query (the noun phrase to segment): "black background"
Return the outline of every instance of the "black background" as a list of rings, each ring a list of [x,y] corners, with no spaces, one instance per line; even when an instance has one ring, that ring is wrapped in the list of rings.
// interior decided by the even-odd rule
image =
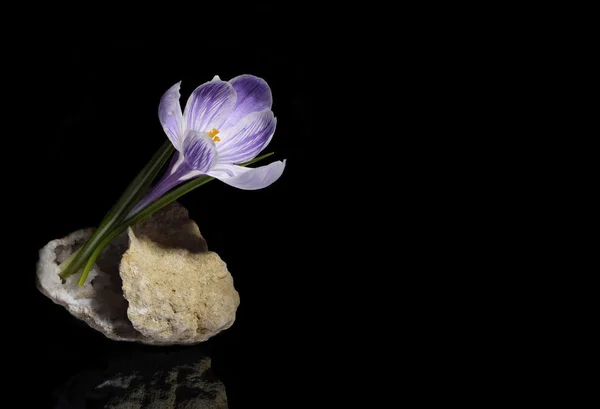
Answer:
[[[505,209],[486,211],[500,196],[495,189],[489,200],[482,192],[497,187],[477,161],[488,162],[501,139],[486,137],[510,116],[502,110],[512,105],[520,90],[500,101],[501,116],[490,122],[486,117],[504,93],[494,88],[505,73],[480,72],[479,47],[460,52],[463,42],[431,29],[433,41],[429,41],[425,24],[396,42],[397,34],[362,42],[333,29],[330,36],[308,43],[275,34],[261,44],[252,38],[235,41],[194,40],[79,41],[73,33],[64,39],[39,35],[32,41],[6,41],[4,56],[3,216],[4,250],[3,325],[6,383],[2,386],[28,406],[51,407],[51,391],[83,367],[103,367],[110,359],[143,353],[148,347],[112,342],[74,319],[35,290],[34,273],[39,249],[49,241],[83,227],[95,225],[165,138],[156,115],[161,93],[182,79],[182,103],[196,86],[218,74],[225,80],[245,72],[265,78],[272,88],[278,127],[268,151],[277,152],[272,160],[289,159],[283,177],[267,189],[254,192],[239,191],[216,180],[181,198],[212,249],[226,261],[242,301],[233,327],[198,347],[212,358],[214,371],[226,386],[231,408],[340,407],[339,401],[366,402],[362,407],[394,407],[372,403],[386,392],[402,403],[412,394],[418,400],[471,395],[480,381],[494,383],[481,374],[493,366],[494,349],[475,357],[483,366],[464,377],[465,361],[481,340],[468,336],[490,320],[479,302],[470,302],[472,293],[488,298],[488,289],[470,279],[471,262],[478,281],[507,254],[482,258],[479,249],[505,249],[487,238],[501,230],[492,224]],[[370,21],[363,19],[349,30],[358,37],[371,30]],[[305,24],[300,39],[319,25]],[[385,27],[401,30],[396,22]],[[505,171],[506,161],[495,170]]]
[[[113,342],[76,320],[36,290],[33,279],[38,250],[49,241],[84,227],[96,225],[126,186],[166,139],[157,118],[158,100],[165,90],[182,79],[182,105],[194,88],[217,74],[225,81],[244,72],[264,78],[271,86],[278,125],[274,138],[265,152],[276,152],[270,160],[287,159],[287,167],[280,181],[261,191],[240,191],[215,180],[180,199],[200,228],[211,250],[217,252],[227,264],[242,299],[234,326],[198,347],[213,359],[214,374],[224,382],[231,408],[262,407],[301,407],[321,394],[320,382],[309,376],[317,365],[321,377],[331,372],[332,363],[314,358],[333,346],[327,343],[323,331],[331,327],[340,308],[322,309],[325,292],[322,271],[330,259],[314,249],[329,241],[328,221],[320,218],[331,205],[312,183],[323,173],[313,152],[325,134],[314,130],[314,106],[320,103],[308,54],[301,45],[279,49],[270,45],[248,48],[237,42],[221,41],[198,45],[148,41],[111,41],[79,42],[71,37],[67,40],[41,38],[15,52],[16,70],[6,77],[15,93],[13,113],[19,132],[6,141],[6,164],[10,162],[6,184],[17,197],[8,202],[13,244],[8,256],[11,267],[6,276],[15,292],[5,298],[8,321],[5,335],[13,345],[17,362],[10,371],[15,386],[34,408],[52,407],[52,391],[80,370],[105,367],[111,359],[142,353],[153,347]]]

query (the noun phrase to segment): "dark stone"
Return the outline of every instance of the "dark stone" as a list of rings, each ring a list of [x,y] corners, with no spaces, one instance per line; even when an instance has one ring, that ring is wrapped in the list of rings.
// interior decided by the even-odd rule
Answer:
[[[69,380],[66,385],[56,393],[57,403],[53,409],[209,409],[228,409],[227,399],[224,385],[210,371],[211,360],[195,348],[183,348],[166,351],[154,351],[138,354],[111,362],[105,370],[98,368],[79,373]]]

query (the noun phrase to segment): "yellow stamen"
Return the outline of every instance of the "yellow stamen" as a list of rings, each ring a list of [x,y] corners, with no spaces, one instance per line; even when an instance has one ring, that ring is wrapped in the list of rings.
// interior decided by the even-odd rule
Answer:
[[[216,142],[220,141],[220,138],[216,135],[220,132],[215,128],[214,128],[210,131],[206,133],[212,138],[214,142]]]

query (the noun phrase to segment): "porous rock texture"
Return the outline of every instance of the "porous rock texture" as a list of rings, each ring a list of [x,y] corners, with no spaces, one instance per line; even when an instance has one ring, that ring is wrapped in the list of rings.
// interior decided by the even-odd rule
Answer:
[[[204,341],[232,325],[239,302],[239,296],[233,285],[233,280],[224,263],[216,253],[209,251],[197,225],[189,218],[187,210],[177,203],[172,203],[132,228],[117,238],[104,250],[92,269],[84,286],[78,286],[79,275],[74,275],[61,282],[59,264],[80,247],[93,234],[93,229],[78,230],[64,238],[51,241],[41,250],[37,268],[37,288],[54,302],[63,306],[73,315],[113,340],[132,341],[158,345],[193,344]]]

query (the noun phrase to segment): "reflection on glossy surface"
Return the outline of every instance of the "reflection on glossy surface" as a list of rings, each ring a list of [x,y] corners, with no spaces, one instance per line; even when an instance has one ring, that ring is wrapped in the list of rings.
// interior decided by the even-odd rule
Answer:
[[[124,359],[115,359],[109,363],[105,369],[98,368],[85,370],[72,377],[67,383],[56,391],[57,403],[55,409],[125,408],[130,409],[201,409],[228,409],[225,386],[211,373],[211,360],[196,347],[153,350],[132,355]]]

